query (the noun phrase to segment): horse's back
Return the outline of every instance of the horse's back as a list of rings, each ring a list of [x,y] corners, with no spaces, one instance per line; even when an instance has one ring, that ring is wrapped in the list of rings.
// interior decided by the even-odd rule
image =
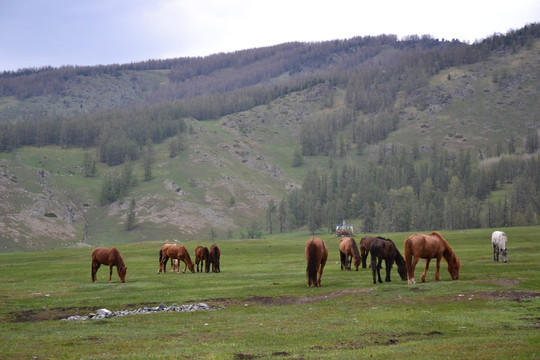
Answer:
[[[341,252],[346,253],[350,246],[352,246],[350,237],[343,237],[340,241],[340,243],[339,248]]]
[[[492,234],[492,243],[498,246],[499,246],[503,245],[505,248],[507,240],[506,235],[504,232],[500,231],[494,231]]]
[[[321,256],[326,252],[327,254],[327,249],[325,244],[322,239],[314,237],[311,237],[306,243],[306,256],[315,252],[319,255],[317,256]]]
[[[363,237],[360,241],[360,247],[365,249],[368,250],[369,250],[370,247],[372,242],[374,241],[375,237],[367,236],[365,237]]]
[[[94,250],[92,254],[92,259],[104,265],[109,265],[109,261],[111,253],[112,253],[112,249],[117,249],[115,248],[109,248],[99,247]]]

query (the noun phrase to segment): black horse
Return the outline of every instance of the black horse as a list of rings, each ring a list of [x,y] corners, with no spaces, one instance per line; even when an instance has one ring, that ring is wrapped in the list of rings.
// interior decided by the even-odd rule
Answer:
[[[373,275],[373,283],[376,284],[376,274],[378,277],[378,282],[381,283],[383,282],[380,275],[380,270],[382,266],[382,261],[385,260],[386,272],[385,282],[390,282],[390,272],[394,261],[398,267],[398,272],[402,280],[407,280],[407,274],[405,261],[392,240],[379,237],[372,242],[370,247],[371,261],[371,267]]]

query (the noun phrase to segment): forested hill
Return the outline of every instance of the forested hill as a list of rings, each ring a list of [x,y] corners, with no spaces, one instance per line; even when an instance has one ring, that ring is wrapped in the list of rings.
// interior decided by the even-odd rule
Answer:
[[[0,206],[2,238],[10,249],[85,242],[99,242],[112,234],[121,242],[144,238],[157,231],[160,237],[201,236],[205,237],[258,236],[264,232],[288,231],[304,226],[311,232],[329,229],[344,218],[357,223],[363,232],[377,232],[538,224],[540,211],[538,161],[540,24],[532,24],[506,34],[497,34],[473,45],[418,35],[400,39],[392,34],[313,43],[292,43],[196,58],[181,58],[102,66],[25,69],[0,74],[0,191],[5,202]]]

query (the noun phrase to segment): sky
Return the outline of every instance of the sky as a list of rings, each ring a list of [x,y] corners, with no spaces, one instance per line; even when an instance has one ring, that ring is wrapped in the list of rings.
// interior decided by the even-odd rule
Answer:
[[[313,42],[372,35],[393,34],[401,38],[408,35],[430,35],[438,39],[455,39],[473,43],[495,34],[516,30],[527,24],[540,22],[540,0],[487,1],[467,0],[440,1],[434,0],[189,0],[0,0],[0,72],[48,66],[121,64],[156,59],[204,56],[221,52],[229,52],[296,41]]]

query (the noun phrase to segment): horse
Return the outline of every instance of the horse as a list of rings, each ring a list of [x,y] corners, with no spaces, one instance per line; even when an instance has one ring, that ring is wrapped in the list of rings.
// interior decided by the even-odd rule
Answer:
[[[493,231],[492,236],[493,256],[493,260],[497,262],[499,261],[499,254],[502,254],[502,260],[505,264],[507,261],[507,238],[505,233],[501,231]]]
[[[430,234],[415,234],[406,239],[404,243],[406,265],[408,276],[408,284],[415,284],[414,273],[415,267],[420,258],[426,259],[426,265],[421,279],[424,283],[430,260],[433,258],[437,259],[435,278],[436,281],[441,281],[439,271],[441,258],[444,257],[448,265],[448,270],[453,280],[459,279],[460,266],[460,262],[450,246],[440,233],[435,231]]]
[[[381,238],[375,238],[371,244],[370,248],[371,260],[371,266],[373,277],[373,283],[376,284],[376,274],[378,277],[378,282],[382,283],[380,272],[383,260],[385,261],[386,273],[385,282],[391,282],[390,274],[393,263],[395,262],[398,267],[398,272],[402,280],[407,280],[407,274],[405,260],[392,240]]]
[[[166,265],[169,258],[166,254],[166,252],[169,247],[176,246],[175,244],[166,244],[161,247],[161,248],[159,252],[159,265],[158,274],[162,272],[166,272]],[[179,267],[177,262],[175,263],[172,259],[171,264],[171,270],[173,273],[175,268],[179,271]]]
[[[342,270],[345,268],[346,271],[351,271],[351,266],[353,256],[355,260],[354,263],[356,272],[361,262],[360,255],[355,239],[350,237],[344,237],[340,240],[339,251],[340,249],[341,269]]]
[[[185,246],[181,245],[174,245],[166,248],[160,261],[160,265],[166,263],[167,259],[169,258],[178,260],[178,264],[181,260],[185,263],[185,267],[182,273],[185,273],[187,268],[193,273],[195,272],[194,265]],[[166,267],[162,266],[164,274],[166,272]],[[174,268],[172,270],[174,273]],[[178,270],[179,273],[179,267]]]
[[[197,272],[199,272],[199,263],[200,265],[200,272],[204,271],[203,270],[203,266],[204,264],[208,265],[205,268],[206,272],[209,272],[209,268],[208,264],[210,255],[209,251],[207,247],[199,246],[197,246],[195,250],[195,261],[197,269]]]
[[[328,250],[325,244],[322,239],[313,237],[309,239],[306,243],[305,248],[305,253],[307,265],[306,271],[308,280],[308,287],[314,286],[319,288],[321,285],[321,279],[324,267],[326,263],[328,256]],[[318,280],[317,277],[317,271],[318,273]]]
[[[96,249],[92,252],[92,280],[95,284],[97,281],[97,277],[96,275],[97,271],[102,264],[110,266],[109,283],[111,282],[112,272],[113,266],[117,267],[118,276],[119,276],[122,283],[124,283],[126,274],[127,268],[121,255],[119,251],[115,247],[111,248],[105,248],[101,247]]]
[[[210,264],[209,263],[211,263],[212,267],[212,272],[219,273],[220,271],[220,258],[221,252],[219,248],[216,244],[212,244],[209,250],[209,262],[207,260],[206,267],[206,272],[209,272],[209,268]]]
[[[375,237],[369,236],[367,236],[362,238],[359,244],[360,244],[361,260],[362,264],[362,268],[366,268],[367,266],[367,257],[370,251],[370,247],[372,243],[375,239],[382,239],[384,240],[385,238],[379,236]]]

